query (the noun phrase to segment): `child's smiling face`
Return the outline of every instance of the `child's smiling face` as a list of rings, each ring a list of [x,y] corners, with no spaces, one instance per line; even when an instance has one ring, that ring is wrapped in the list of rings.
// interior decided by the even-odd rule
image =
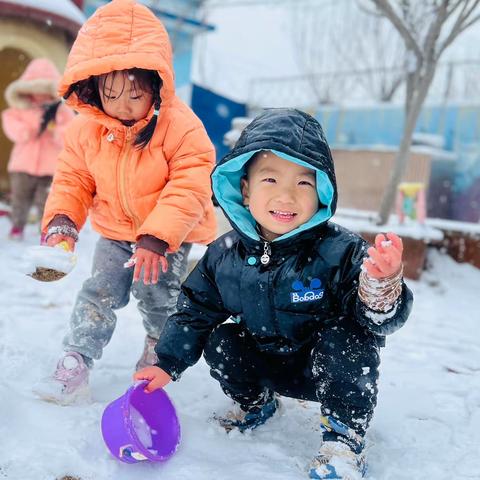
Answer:
[[[293,230],[306,222],[317,212],[319,204],[316,186],[316,176],[315,171],[279,157],[271,152],[260,152],[254,159],[248,170],[247,178],[242,179],[241,186],[244,205],[249,207],[250,212],[258,224],[262,235],[266,240],[270,241]]]
[[[129,126],[146,117],[152,105],[153,99],[152,93],[141,88],[138,79],[124,71],[119,72],[114,72],[101,76],[99,80],[99,92],[103,108],[106,114],[121,121],[124,125]]]

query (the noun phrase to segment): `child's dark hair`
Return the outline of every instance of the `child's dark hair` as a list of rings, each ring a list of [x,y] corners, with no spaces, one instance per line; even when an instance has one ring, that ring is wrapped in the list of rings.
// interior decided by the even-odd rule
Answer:
[[[144,69],[133,68],[120,71],[113,71],[105,75],[105,78],[111,78],[110,84],[110,89],[116,75],[121,73],[124,77],[128,76],[133,78],[133,88],[151,92],[153,97],[153,104],[155,113],[150,121],[143,129],[139,131],[133,144],[140,149],[145,147],[152,138],[156,125],[161,103],[160,91],[163,83],[157,71]],[[102,88],[102,93],[107,96],[109,88],[105,80],[101,86],[100,85],[99,76],[90,76],[89,78],[75,83],[71,85],[64,97],[66,100],[73,92],[83,102],[104,111],[99,91],[100,87]],[[119,95],[123,94],[123,88]]]
[[[57,101],[50,103],[43,106],[43,113],[41,121],[39,130],[37,136],[39,137],[43,134],[47,127],[50,122],[55,120],[57,111],[61,101]]]

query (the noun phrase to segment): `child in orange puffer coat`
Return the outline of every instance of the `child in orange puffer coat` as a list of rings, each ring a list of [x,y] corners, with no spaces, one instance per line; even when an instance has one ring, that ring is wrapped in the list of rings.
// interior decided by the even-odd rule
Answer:
[[[66,126],[73,117],[73,111],[60,103],[57,93],[57,84],[61,76],[54,64],[47,58],[40,58],[32,60],[20,78],[11,83],[5,91],[5,97],[9,108],[2,112],[2,124],[5,135],[14,143],[8,166],[11,188],[11,214],[12,226],[9,236],[13,239],[22,239],[30,208],[34,205],[38,211],[39,218],[42,218],[45,203],[55,170],[57,159],[63,145],[63,133]]]
[[[136,297],[147,335],[143,354],[137,364],[137,369],[155,363],[154,346],[161,333],[167,318],[175,311],[182,278],[187,271],[187,257],[192,243],[209,244],[216,236],[216,221],[211,197],[210,176],[215,160],[214,148],[200,120],[175,94],[171,47],[166,30],[149,9],[131,0],[114,0],[98,10],[82,27],[72,48],[59,90],[65,101],[79,113],[66,132],[66,140],[46,207],[43,223],[47,244],[53,246],[65,240],[72,250],[88,214],[94,229],[100,234],[94,257],[91,277],[85,281],[77,299],[71,318],[69,331],[64,340],[64,353],[52,378],[34,388],[42,398],[64,404],[71,403],[88,391],[89,370],[111,338],[116,324],[115,311],[127,305],[131,293]]]

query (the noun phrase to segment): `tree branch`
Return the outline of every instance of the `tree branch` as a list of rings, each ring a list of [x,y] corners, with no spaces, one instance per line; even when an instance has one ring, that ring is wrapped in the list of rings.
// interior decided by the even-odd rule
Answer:
[[[434,61],[439,57],[435,58],[436,50],[436,45],[439,38],[443,26],[445,22],[448,17],[448,6],[449,0],[443,0],[442,4],[436,8],[433,22],[431,23],[427,34],[425,38],[424,45],[424,53],[427,58],[427,61]]]
[[[413,51],[419,60],[423,60],[423,54],[418,43],[411,33],[407,26],[404,22],[397,14],[388,0],[371,0],[384,14],[392,23],[404,40],[407,46],[407,48]]]
[[[461,33],[469,27],[474,23],[480,19],[480,14],[475,16],[469,21],[465,25],[465,23],[468,18],[479,5],[480,4],[480,0],[475,0],[466,13],[466,10],[468,6],[468,1],[464,4],[462,10],[459,14],[456,20],[447,37],[439,46],[437,57],[438,58],[446,49],[458,36]]]
[[[475,23],[480,20],[480,14],[471,19],[470,21],[463,25],[460,31],[460,33],[461,33],[467,29]]]
[[[360,11],[361,11],[366,14],[377,18],[381,18],[385,16],[377,10],[368,8],[367,6],[363,4],[361,0],[357,0],[357,5]]]
[[[479,1],[478,0],[474,0],[472,4],[470,9],[467,9],[469,10],[465,12],[465,11],[468,6],[469,0],[466,0],[465,6],[463,7],[466,7],[462,9],[462,13],[460,14],[462,17],[462,22],[466,20],[473,12],[477,7],[479,5]]]
[[[461,4],[463,6],[462,10],[463,12],[466,6],[466,5],[464,0],[457,0],[457,1],[453,3],[450,9],[448,9],[447,14],[448,17],[450,17]]]

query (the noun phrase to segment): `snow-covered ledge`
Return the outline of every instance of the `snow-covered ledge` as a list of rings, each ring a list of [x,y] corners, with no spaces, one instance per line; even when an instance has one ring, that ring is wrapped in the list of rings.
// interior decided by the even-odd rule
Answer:
[[[391,214],[388,224],[380,226],[376,225],[377,214],[376,212],[342,208],[338,208],[335,215],[331,220],[353,231],[360,232],[366,232],[374,234],[389,231],[393,231],[402,237],[407,237],[419,240],[421,239],[428,243],[434,241],[439,242],[443,240],[444,236],[441,229],[432,225],[428,218],[424,225],[410,219],[406,218],[404,223],[399,223],[397,215]]]
[[[400,224],[396,215],[391,215],[388,224],[380,226],[376,224],[377,212],[339,208],[332,220],[345,227],[362,235],[367,241],[372,242],[377,233],[393,231],[402,237],[404,245],[405,276],[414,279],[418,279],[423,271],[428,247],[436,248],[446,252],[458,262],[466,262],[480,269],[480,224],[440,219],[426,219],[424,226],[406,217],[404,224]]]

